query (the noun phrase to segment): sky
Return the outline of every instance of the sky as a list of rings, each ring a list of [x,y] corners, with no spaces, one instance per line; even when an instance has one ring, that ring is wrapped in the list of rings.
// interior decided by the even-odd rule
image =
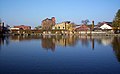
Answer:
[[[120,0],[0,0],[0,17],[5,23],[11,25],[9,26],[20,25],[28,25],[33,27],[33,28],[40,25],[42,20],[46,19],[44,18],[48,18],[55,17],[56,19],[56,23],[60,23],[65,21],[69,21],[73,22],[77,24],[81,24],[81,21],[87,19],[91,20],[90,21],[94,20],[96,24],[99,22],[106,21],[111,22],[114,18],[116,13],[120,7]]]

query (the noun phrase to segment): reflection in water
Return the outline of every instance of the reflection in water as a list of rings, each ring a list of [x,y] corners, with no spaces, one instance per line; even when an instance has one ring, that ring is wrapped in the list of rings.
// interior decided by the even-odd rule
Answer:
[[[29,40],[27,41],[34,39],[40,39],[40,37],[38,36],[10,36],[10,40],[13,41],[17,42],[24,41]]]
[[[10,42],[12,41],[16,42],[17,40],[17,42],[24,41],[29,40],[27,41],[35,39],[38,40],[40,39],[41,40],[41,44],[42,48],[45,48],[43,49],[48,50],[55,51],[55,47],[58,45],[59,46],[65,46],[65,47],[69,46],[74,47],[76,45],[77,45],[78,42],[81,42],[82,46],[88,47],[89,43],[91,47],[93,50],[98,47],[95,47],[95,44],[97,43],[101,45],[101,44],[105,46],[110,45],[112,45],[113,49],[118,60],[120,63],[120,37],[109,37],[95,36],[97,37],[91,36],[56,36],[58,35],[54,36],[48,36],[50,35],[46,36],[6,36],[0,37],[0,50],[1,48],[4,44],[9,45]]]
[[[54,38],[53,36],[44,36],[41,38],[42,44],[41,42],[41,46],[47,50],[50,49],[53,51],[55,51],[55,42],[53,42]]]
[[[91,38],[86,36],[81,36],[79,37],[82,44],[84,46],[88,47],[89,41]]]
[[[70,37],[66,36],[56,36],[54,41],[55,41],[56,44],[62,46],[75,46],[78,39],[77,37],[73,36],[68,36]]]
[[[92,48],[94,51],[94,38],[92,38],[91,42],[92,40]]]
[[[118,60],[120,63],[120,36],[119,38],[117,37],[116,36],[113,40],[112,45],[113,49]]]
[[[0,48],[1,50],[1,46],[5,44],[8,45],[9,45],[9,41],[10,43],[9,39],[10,41],[9,36],[3,36],[1,37],[0,38]]]

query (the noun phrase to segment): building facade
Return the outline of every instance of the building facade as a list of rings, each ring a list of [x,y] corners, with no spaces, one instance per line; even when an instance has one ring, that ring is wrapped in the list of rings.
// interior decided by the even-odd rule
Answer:
[[[52,27],[52,29],[59,30],[68,30],[72,27],[72,23],[71,25],[70,21],[66,21],[66,22],[59,23]]]
[[[112,30],[112,22],[100,22],[101,23],[98,23],[97,27],[96,25],[94,29],[97,30]]]
[[[46,19],[42,21],[42,29],[45,30],[52,30],[52,28],[56,23],[55,17],[53,17],[50,19],[46,18]]]

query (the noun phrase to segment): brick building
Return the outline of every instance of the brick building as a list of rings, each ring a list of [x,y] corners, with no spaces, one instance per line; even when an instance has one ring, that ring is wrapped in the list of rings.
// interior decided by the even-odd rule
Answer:
[[[56,23],[55,17],[53,17],[50,19],[46,18],[46,19],[42,21],[42,29],[45,30],[51,30],[52,28]]]

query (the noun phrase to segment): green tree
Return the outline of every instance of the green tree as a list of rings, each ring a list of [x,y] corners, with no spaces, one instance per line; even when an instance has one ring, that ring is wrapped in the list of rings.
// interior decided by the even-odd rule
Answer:
[[[119,8],[118,12],[117,12],[115,17],[113,21],[113,27],[115,28],[115,32],[120,32],[120,10]]]

